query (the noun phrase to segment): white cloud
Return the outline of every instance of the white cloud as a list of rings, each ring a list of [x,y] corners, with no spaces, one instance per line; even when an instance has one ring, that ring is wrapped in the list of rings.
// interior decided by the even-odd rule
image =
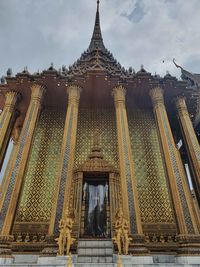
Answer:
[[[194,72],[200,72],[200,54],[199,50],[200,38],[200,32],[198,28],[200,24],[200,0],[194,0],[187,1],[177,0],[136,0],[102,0],[100,5],[101,11],[101,22],[103,35],[105,44],[119,61],[126,67],[133,66],[137,71],[143,63],[145,68],[152,73],[157,72],[163,76],[168,69],[173,75],[180,76],[180,70],[176,69],[171,60],[175,57],[177,61],[185,67]],[[93,29],[96,5],[94,0],[20,0],[0,0],[0,58],[1,62],[0,67],[0,75],[4,74],[8,67],[12,67],[15,73],[22,70],[27,64],[31,72],[48,68],[50,62],[54,62],[57,69],[64,64],[69,65],[73,63],[88,46]]]

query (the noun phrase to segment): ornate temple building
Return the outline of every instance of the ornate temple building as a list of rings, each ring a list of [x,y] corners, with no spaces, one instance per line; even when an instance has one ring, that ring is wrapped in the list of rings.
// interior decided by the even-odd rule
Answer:
[[[59,239],[62,229],[61,219],[70,219],[72,223],[70,234],[74,241],[70,249],[73,255],[77,255],[77,261],[81,262],[93,257],[96,262],[112,263],[112,256],[120,251],[120,241],[122,248],[121,254],[133,255],[125,257],[146,256],[149,260],[152,255],[195,256],[200,255],[200,218],[199,214],[200,192],[200,148],[199,143],[200,101],[200,79],[181,68],[183,79],[180,81],[168,74],[164,78],[147,72],[142,66],[140,71],[136,72],[130,67],[127,71],[105,47],[101,33],[99,13],[99,1],[97,1],[97,9],[94,30],[89,47],[73,65],[58,71],[52,66],[40,73],[30,74],[27,69],[14,76],[9,68],[6,77],[1,79],[0,90],[0,107],[2,111],[0,118],[0,163],[3,179],[0,188],[0,258],[2,263],[13,262],[13,255],[25,254],[39,255],[41,259],[57,257]],[[95,247],[107,246],[107,251],[102,255],[90,250]],[[86,247],[90,249],[88,253]]]

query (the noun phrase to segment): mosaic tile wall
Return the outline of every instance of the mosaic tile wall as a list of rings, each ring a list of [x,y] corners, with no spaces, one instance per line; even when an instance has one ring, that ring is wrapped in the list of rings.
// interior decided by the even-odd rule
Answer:
[[[60,152],[62,141],[65,118],[65,111],[57,110],[49,110],[51,109],[42,111],[34,136],[33,144],[31,149],[23,184],[22,194],[19,203],[16,218],[16,222],[48,222],[50,217],[52,202],[52,198],[55,187],[55,183],[57,174],[58,156]]]
[[[34,137],[33,143],[24,179],[23,192],[21,196],[16,217],[16,222],[48,222],[50,217],[52,198],[54,190],[57,170],[58,156],[61,148],[65,117],[65,111],[53,110],[44,110],[41,115]],[[166,176],[161,153],[159,146],[159,140],[157,134],[155,122],[151,112],[136,110],[128,110],[129,127],[135,164],[136,175],[138,183],[139,199],[143,223],[161,223],[163,222],[174,223],[173,212],[166,181]],[[117,136],[115,110],[111,109],[82,109],[79,111],[75,161],[75,167],[77,167],[85,162],[92,149],[95,130],[99,133],[99,140],[102,151],[106,160],[117,168],[119,168],[119,163],[117,145]]]
[[[152,111],[138,110],[127,110],[128,117],[130,136],[132,145],[133,157],[135,165],[135,173],[137,178],[139,198],[142,220],[143,223],[160,223],[165,222],[170,223],[174,223],[174,219],[172,206],[170,197],[168,193],[168,186],[166,182],[166,175],[165,168],[163,162],[156,127]]]
[[[116,119],[115,110],[113,109],[93,109],[95,110],[87,109],[81,109],[79,113],[78,123],[77,138],[76,148],[75,163],[75,168],[82,164],[86,161],[88,156],[91,152],[94,140],[94,134],[97,130],[99,137],[99,142],[102,149],[103,154],[106,160],[111,164],[117,168],[119,168],[119,163],[117,145]]]

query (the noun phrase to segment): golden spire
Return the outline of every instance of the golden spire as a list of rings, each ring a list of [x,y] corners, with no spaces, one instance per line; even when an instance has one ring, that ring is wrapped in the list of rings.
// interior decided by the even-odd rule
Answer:
[[[100,23],[100,19],[99,8],[100,2],[101,1],[97,0],[97,6],[95,22],[94,29],[91,41],[89,48],[91,50],[96,50],[98,48],[99,50],[103,50],[105,49],[102,36],[101,31]]]

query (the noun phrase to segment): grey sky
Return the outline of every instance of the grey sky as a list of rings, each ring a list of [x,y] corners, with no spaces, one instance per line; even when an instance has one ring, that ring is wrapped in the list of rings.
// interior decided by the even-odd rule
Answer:
[[[140,65],[144,64],[145,68],[152,73],[157,72],[163,76],[168,69],[172,75],[180,76],[180,70],[176,69],[172,62],[174,57],[180,65],[193,72],[200,72],[200,0],[194,0],[187,1],[183,0],[101,0],[100,7],[102,31],[105,45],[113,54],[120,63],[127,68],[131,65],[136,71],[140,69]],[[22,71],[24,66],[28,66],[30,72],[40,71],[48,68],[52,61],[57,69],[63,65],[71,65],[80,55],[88,47],[93,30],[96,7],[96,0],[0,0],[0,76],[5,74],[8,67],[12,68],[14,73]]]

